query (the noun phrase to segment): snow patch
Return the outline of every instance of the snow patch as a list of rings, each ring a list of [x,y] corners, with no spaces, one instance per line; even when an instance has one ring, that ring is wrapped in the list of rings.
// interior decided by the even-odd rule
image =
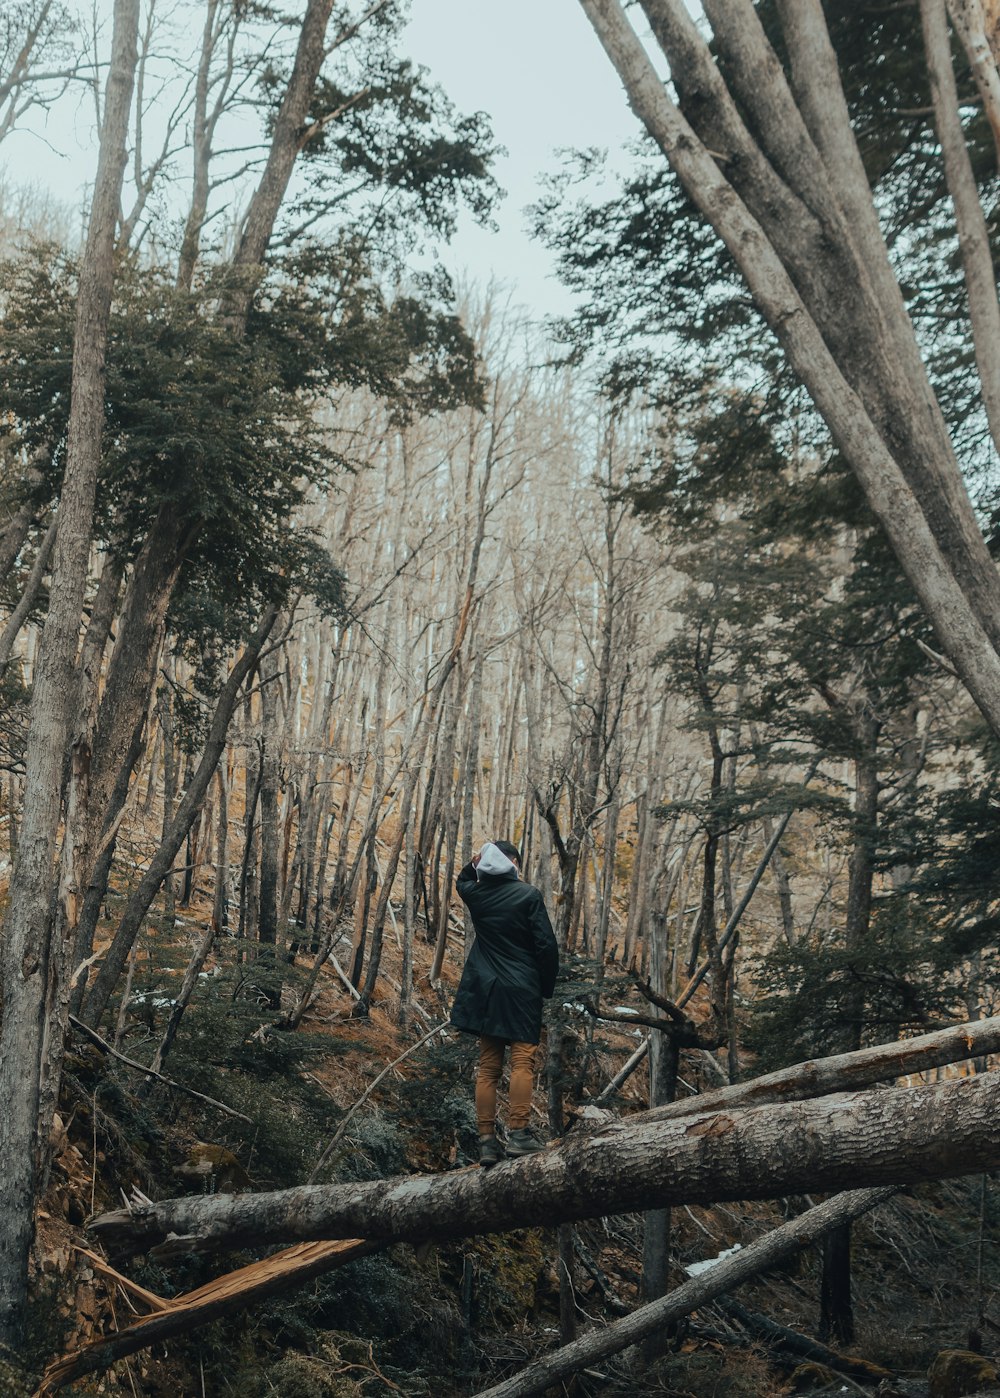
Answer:
[[[712,1258],[705,1259],[686,1265],[685,1270],[690,1277],[695,1277],[708,1271],[727,1258],[741,1250],[741,1246],[738,1242],[731,1247],[722,1251]]]

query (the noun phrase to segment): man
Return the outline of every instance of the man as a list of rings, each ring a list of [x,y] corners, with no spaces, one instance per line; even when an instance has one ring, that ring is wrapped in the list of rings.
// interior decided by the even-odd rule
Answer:
[[[456,888],[469,910],[476,936],[456,994],[450,1022],[458,1029],[480,1036],[480,1055],[476,1084],[480,1166],[490,1168],[505,1156],[496,1134],[497,1091],[507,1046],[511,1049],[507,1158],[523,1156],[544,1149],[528,1128],[532,1096],[535,1050],[541,1036],[542,1000],[552,997],[559,963],[557,943],[540,892],[520,879],[521,854],[513,843],[503,840],[489,843],[457,875]]]

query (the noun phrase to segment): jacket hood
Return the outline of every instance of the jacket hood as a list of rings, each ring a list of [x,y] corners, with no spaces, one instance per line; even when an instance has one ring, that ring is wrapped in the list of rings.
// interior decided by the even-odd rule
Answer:
[[[503,876],[512,872],[516,873],[516,865],[492,842],[486,842],[480,853],[480,859],[477,869],[477,877],[484,875]]]

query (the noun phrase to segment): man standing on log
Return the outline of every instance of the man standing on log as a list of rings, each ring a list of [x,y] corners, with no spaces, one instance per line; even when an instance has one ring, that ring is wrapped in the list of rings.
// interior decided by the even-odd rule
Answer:
[[[496,1135],[497,1092],[507,1045],[511,1050],[507,1158],[519,1157],[544,1149],[528,1127],[532,1095],[535,1051],[541,1035],[542,1001],[552,996],[559,964],[558,947],[541,893],[520,879],[521,853],[510,841],[489,842],[456,876],[457,891],[468,907],[476,936],[462,975],[450,1021],[459,1030],[479,1035],[480,1055],[476,1084],[476,1104],[480,1165],[487,1169],[501,1161],[505,1153]]]

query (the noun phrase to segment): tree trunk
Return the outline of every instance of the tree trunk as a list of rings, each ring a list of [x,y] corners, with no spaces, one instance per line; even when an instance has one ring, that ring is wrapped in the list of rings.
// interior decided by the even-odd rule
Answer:
[[[643,1238],[642,1296],[645,1301],[655,1301],[667,1293],[668,1279],[671,1218],[669,1209],[649,1211],[645,1216]],[[672,1103],[676,1093],[679,1062],[679,1049],[676,1036],[662,1030],[653,1030],[650,1036],[649,1057],[649,1105],[651,1109]],[[650,983],[653,990],[664,996],[669,994],[669,960],[666,942],[666,921],[661,919],[654,923],[650,940]]]
[[[947,445],[936,464],[927,460],[928,445],[940,443],[935,407],[928,406],[924,374],[896,410],[896,421],[909,423],[906,457],[921,462],[928,472],[918,495],[873,423],[858,390],[851,385],[818,326],[756,216],[746,207],[669,95],[616,0],[580,0],[624,82],[631,105],[663,151],[694,203],[714,227],[741,269],[757,305],[826,421],[834,440],[854,470],[945,651],[994,732],[1000,733],[1000,657],[991,639],[1000,620],[996,596],[998,579],[976,523],[969,524],[968,498]],[[780,196],[771,208],[776,238],[786,216]],[[831,295],[841,296],[845,282],[826,276]],[[781,6],[783,15],[807,8],[805,0]],[[760,161],[752,161],[744,173],[751,183]],[[867,283],[870,277],[860,266],[852,280]],[[771,189],[759,188],[755,203],[766,201]],[[886,353],[881,367],[889,374],[894,360]],[[898,383],[903,362],[897,357],[893,380]],[[913,392],[921,394],[922,410],[915,410]],[[861,327],[850,324],[844,334],[861,334]],[[915,440],[926,428],[925,441]],[[827,127],[835,125],[823,112]]]
[[[991,130],[1000,164],[1000,77],[997,70],[997,59],[986,33],[982,0],[949,0],[949,11],[963,43]]]
[[[38,514],[36,502],[29,499],[22,501],[0,534],[0,583],[4,582],[12,569],[29,534]],[[28,472],[24,485],[30,489],[37,486],[41,480],[41,473],[33,466]]]
[[[576,1343],[541,1358],[507,1381],[481,1392],[478,1398],[535,1398],[586,1367],[671,1327],[674,1323],[816,1241],[840,1220],[856,1218],[885,1201],[894,1193],[889,1189],[871,1189],[842,1194],[812,1209],[767,1234],[729,1258],[688,1281],[672,1293],[607,1326],[589,1333]]]
[[[224,308],[223,321],[238,334],[243,335],[254,283],[247,273],[256,272],[263,261],[297,156],[311,134],[307,124],[308,109],[325,54],[325,35],[334,0],[309,0],[302,20],[293,68],[280,106],[275,117],[272,138],[265,167],[244,219],[240,243],[233,261],[233,268],[244,273],[239,288],[231,293]]]
[[[0,679],[6,671],[15,642],[38,598],[55,542],[58,520],[54,516],[40,545],[21,595],[8,620],[0,637]]]
[[[962,127],[947,24],[945,0],[920,0],[922,29],[937,130],[948,188],[952,199],[968,297],[970,323],[983,402],[995,447],[1000,451],[1000,316],[989,234]]]
[[[215,932],[225,934],[229,929],[229,909],[228,818],[228,786],[225,768],[226,764],[224,759],[216,772],[218,791],[217,830],[217,846],[212,921]]]
[[[280,754],[279,749],[278,696],[279,670],[277,655],[273,654],[260,666],[261,732],[261,769],[260,808],[261,812],[260,905],[258,941],[275,948],[278,938],[279,819]]]
[[[26,763],[26,799],[16,868],[13,873],[0,957],[4,997],[0,1047],[0,1177],[4,1178],[6,1202],[0,1227],[0,1344],[19,1347],[27,1288],[28,1255],[34,1226],[34,1188],[44,1013],[49,989],[53,865],[59,824],[66,747],[74,719],[76,689],[74,675],[87,574],[104,418],[105,355],[114,273],[114,239],[121,192],[137,50],[138,0],[115,0],[112,47],[91,216],[81,268],[77,301],[66,468],[61,494],[49,610],[34,679]],[[85,771],[89,754],[78,753],[78,764]]]
[[[519,1227],[550,1226],[603,1215],[693,1204],[769,1198],[853,1186],[899,1185],[982,1172],[1000,1164],[1000,1072],[994,1071],[933,1085],[868,1092],[669,1120],[640,1115],[589,1134],[570,1134],[556,1147],[487,1172],[475,1171],[351,1184],[300,1187],[274,1193],[133,1204],[132,1211],[103,1215],[92,1229],[107,1243],[145,1250],[176,1234],[172,1248],[236,1248],[289,1240],[358,1236],[397,1241],[437,1240]]]

